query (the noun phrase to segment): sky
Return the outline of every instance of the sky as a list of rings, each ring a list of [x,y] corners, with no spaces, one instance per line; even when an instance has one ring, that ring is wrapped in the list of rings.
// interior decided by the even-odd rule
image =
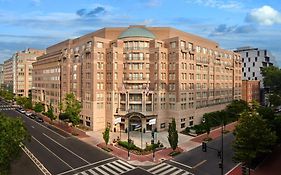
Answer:
[[[145,25],[153,27],[172,27],[210,39],[219,43],[221,48],[230,49],[246,46],[256,47],[269,50],[275,56],[276,64],[281,65],[281,5],[280,0],[0,0],[0,63],[11,57],[14,52],[30,48],[34,48],[43,49],[66,39],[73,38],[89,33],[104,27],[116,27],[134,25]]]

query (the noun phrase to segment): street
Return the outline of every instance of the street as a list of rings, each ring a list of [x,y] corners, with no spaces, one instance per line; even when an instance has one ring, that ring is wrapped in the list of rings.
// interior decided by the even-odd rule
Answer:
[[[167,163],[174,165],[174,164],[178,164],[178,166],[181,166],[186,169],[191,168],[196,175],[219,175],[221,170],[219,169],[219,165],[217,164],[221,161],[217,155],[217,151],[213,150],[214,149],[207,148],[207,152],[203,152],[200,146],[188,152],[183,153],[178,156],[173,160],[168,161]],[[236,163],[232,161],[233,153],[231,144],[234,139],[233,133],[229,133],[224,136],[224,173],[225,173],[232,169],[236,164]],[[208,147],[217,148],[215,149],[220,149],[221,145],[221,137],[207,143]]]
[[[66,175],[70,175],[74,174],[78,175],[105,174],[124,174],[128,175],[131,174],[135,175],[140,174],[159,174],[163,175],[174,174],[183,174],[187,175],[191,174],[202,175],[216,175],[220,174],[220,170],[218,166],[219,159],[215,150],[208,149],[208,152],[202,152],[201,146],[194,149],[188,152],[183,153],[173,159],[151,167],[137,167],[129,164],[125,161],[117,158],[95,147],[93,147],[75,138],[44,123],[39,123],[32,119],[18,112],[12,108],[6,103],[2,101],[0,105],[0,111],[9,116],[16,117],[18,116],[22,118],[31,136],[31,141],[26,144],[26,148],[38,159],[51,174]],[[232,156],[231,143],[234,138],[233,134],[226,134],[224,137],[224,164],[224,172],[226,172],[236,165],[232,160]],[[221,139],[219,138],[208,143],[208,146],[215,148],[220,148]]]

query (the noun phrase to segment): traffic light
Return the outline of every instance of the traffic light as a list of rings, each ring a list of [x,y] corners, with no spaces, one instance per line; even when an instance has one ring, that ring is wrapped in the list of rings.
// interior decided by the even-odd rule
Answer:
[[[222,169],[223,167],[222,162],[219,162],[219,168]]]
[[[202,142],[202,150],[203,152],[207,152],[207,143],[206,142]]]

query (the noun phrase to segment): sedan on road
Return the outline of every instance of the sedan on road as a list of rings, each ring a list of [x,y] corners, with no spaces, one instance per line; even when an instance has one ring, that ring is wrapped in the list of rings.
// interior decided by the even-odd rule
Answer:
[[[36,116],[34,113],[35,117],[35,120],[38,122],[43,123],[44,121],[42,117]]]
[[[24,109],[20,108],[19,107],[18,111],[23,114],[27,113],[26,112]]]
[[[28,111],[26,111],[25,114],[26,116],[30,117],[34,114],[32,112]]]

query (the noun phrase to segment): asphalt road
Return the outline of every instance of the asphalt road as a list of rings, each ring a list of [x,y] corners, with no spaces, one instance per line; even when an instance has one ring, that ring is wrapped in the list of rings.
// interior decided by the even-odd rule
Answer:
[[[207,152],[202,152],[202,150],[201,146],[200,146],[188,152],[183,153],[178,156],[173,160],[169,161],[167,161],[167,163],[181,168],[186,170],[190,170],[190,172],[192,172],[197,175],[218,175],[221,173],[221,169],[220,169],[218,164],[220,161],[220,159],[217,154],[217,151],[209,148],[207,150]],[[229,134],[224,135],[224,173],[225,173],[232,169],[237,163],[233,162],[232,158],[233,156],[233,152],[231,144],[234,139],[234,137],[232,133],[227,133]],[[208,143],[208,147],[210,147],[220,150],[221,146],[221,137],[218,138]]]
[[[188,175],[192,174],[201,175],[219,175],[221,170],[217,167],[220,160],[217,156],[217,152],[209,149],[206,153],[201,151],[201,146],[188,152],[183,153],[171,160],[151,167],[138,167],[130,165],[126,161],[120,160],[105,152],[95,147],[93,147],[71,136],[44,123],[39,123],[9,107],[7,103],[0,101],[0,112],[12,117],[21,117],[26,125],[28,130],[31,135],[31,141],[25,144],[28,149],[44,166],[51,174],[66,175],[111,175],[115,174],[136,175],[140,174],[144,175],[152,174],[171,175],[169,174],[180,175]],[[226,134],[224,137],[224,159],[224,172],[226,172],[236,165],[232,160],[233,153],[231,149],[231,143],[234,138],[233,134]],[[208,146],[215,148],[220,148],[220,138],[208,143]],[[35,170],[30,172],[36,172]]]

